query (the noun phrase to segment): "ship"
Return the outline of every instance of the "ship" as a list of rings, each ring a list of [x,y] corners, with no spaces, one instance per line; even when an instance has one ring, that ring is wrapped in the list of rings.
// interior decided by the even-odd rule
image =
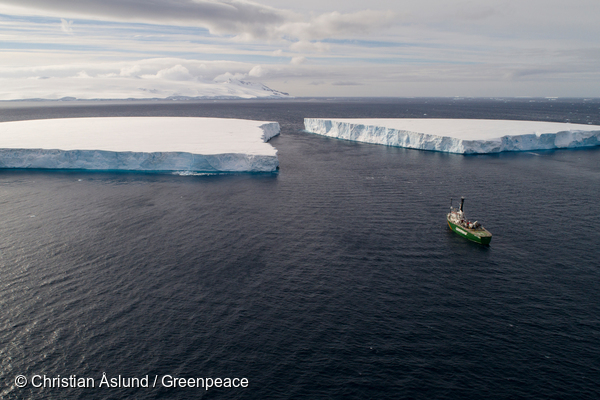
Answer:
[[[464,213],[463,208],[465,198],[461,197],[460,209],[453,208],[451,199],[450,213],[447,214],[447,221],[451,230],[460,236],[467,239],[480,244],[487,245],[491,242],[492,234],[483,227],[478,221],[472,222],[467,219]]]

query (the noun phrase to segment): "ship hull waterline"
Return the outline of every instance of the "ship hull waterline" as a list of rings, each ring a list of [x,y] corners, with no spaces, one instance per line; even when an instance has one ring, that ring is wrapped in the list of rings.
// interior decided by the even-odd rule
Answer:
[[[460,236],[471,241],[481,244],[485,245],[489,245],[493,235],[484,229],[482,230],[474,230],[465,228],[457,225],[453,223],[449,220],[447,220],[449,226],[451,230]]]

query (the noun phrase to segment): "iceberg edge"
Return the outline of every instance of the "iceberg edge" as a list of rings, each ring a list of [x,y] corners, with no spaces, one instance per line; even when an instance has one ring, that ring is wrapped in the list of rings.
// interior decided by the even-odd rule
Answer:
[[[360,142],[415,149],[462,154],[483,154],[516,151],[544,150],[600,146],[600,126],[594,126],[589,129],[578,129],[572,124],[564,124],[569,130],[537,134],[533,133],[510,135],[505,135],[498,138],[484,139],[466,139],[394,128],[370,124],[364,124],[331,119],[305,118],[304,123],[307,132],[335,138]]]

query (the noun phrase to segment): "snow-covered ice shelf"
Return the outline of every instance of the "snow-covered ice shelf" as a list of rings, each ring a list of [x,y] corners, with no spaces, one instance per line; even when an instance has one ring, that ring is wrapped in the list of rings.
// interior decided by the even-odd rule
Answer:
[[[277,150],[266,141],[279,134],[279,123],[272,122],[231,119],[179,117],[112,117],[108,118],[74,118],[0,122],[0,168],[77,169],[102,170],[207,172],[265,172],[274,171],[278,168]]]
[[[362,142],[379,144],[425,150],[464,154],[487,153],[495,153],[509,151],[520,151],[600,146],[600,126],[549,122],[500,120],[456,119],[334,119],[304,118],[305,131],[331,137]]]

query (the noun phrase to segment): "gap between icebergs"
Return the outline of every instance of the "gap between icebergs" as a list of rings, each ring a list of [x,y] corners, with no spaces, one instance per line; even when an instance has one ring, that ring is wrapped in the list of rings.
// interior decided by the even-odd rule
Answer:
[[[235,119],[183,117],[110,117],[106,118],[74,118],[0,122],[0,168],[73,169],[106,170],[216,172],[271,172],[278,168],[277,150],[267,142],[281,130],[277,122],[256,121]]]
[[[338,119],[304,118],[305,131],[335,138],[362,142],[417,149],[463,154],[494,153],[509,151],[520,151],[600,146],[600,126],[551,122],[500,120],[452,119]]]

